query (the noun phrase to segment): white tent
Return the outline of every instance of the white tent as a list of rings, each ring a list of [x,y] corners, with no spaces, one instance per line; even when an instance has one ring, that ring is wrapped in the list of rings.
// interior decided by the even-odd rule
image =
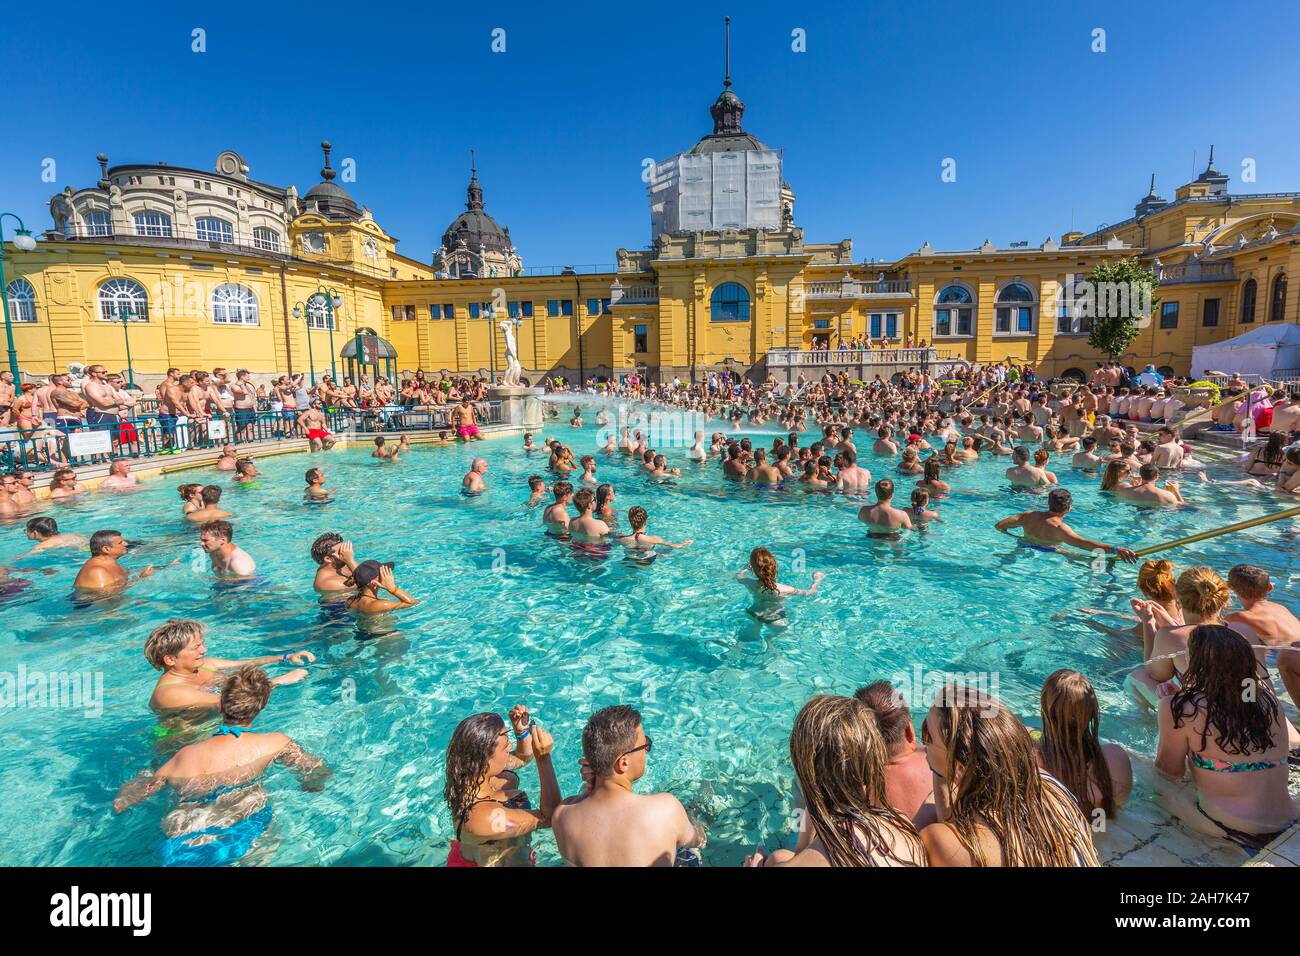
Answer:
[[[1234,338],[1218,343],[1194,346],[1191,367],[1193,379],[1201,378],[1208,372],[1253,373],[1267,379],[1276,377],[1277,371],[1286,370],[1293,372],[1300,367],[1300,326],[1284,323],[1268,323]]]

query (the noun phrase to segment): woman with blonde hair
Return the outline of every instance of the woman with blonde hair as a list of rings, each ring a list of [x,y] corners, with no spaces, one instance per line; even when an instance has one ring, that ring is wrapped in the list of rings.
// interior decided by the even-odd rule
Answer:
[[[1126,459],[1111,459],[1107,463],[1101,482],[1100,490],[1104,492],[1112,491],[1122,483],[1129,480],[1130,467]]]
[[[1222,617],[1232,595],[1226,581],[1210,568],[1196,565],[1185,570],[1176,580],[1175,593],[1182,612],[1181,619],[1170,613],[1161,602],[1151,601],[1135,605],[1143,633],[1144,664],[1131,673],[1128,680],[1140,703],[1153,705],[1179,688],[1178,679],[1187,666],[1186,647],[1191,630],[1199,624],[1224,625]],[[1244,624],[1234,626],[1249,640],[1255,637]]]
[[[1088,823],[1072,795],[1059,780],[1040,767],[1030,735],[1020,720],[996,699],[970,687],[951,682],[943,687],[922,728],[922,740],[935,781],[933,813],[923,807],[917,820],[931,866],[990,866],[1069,867],[1100,866]]]
[[[796,718],[790,737],[790,754],[803,798],[802,819],[794,851],[781,849],[765,857],[761,851],[745,859],[746,867],[793,866],[859,867],[927,865],[924,849],[912,823],[889,804],[886,794],[886,770],[890,755],[872,709],[856,698],[821,695],[809,699]]]
[[[1099,731],[1100,712],[1096,692],[1086,676],[1076,670],[1060,669],[1050,675],[1044,683],[1040,696],[1042,731],[1038,744],[1038,762],[1073,794],[1081,810],[1091,820],[1096,820],[1096,811],[1101,810],[1106,818],[1113,819],[1130,794],[1133,782],[1131,760],[1122,746],[1100,742]]]

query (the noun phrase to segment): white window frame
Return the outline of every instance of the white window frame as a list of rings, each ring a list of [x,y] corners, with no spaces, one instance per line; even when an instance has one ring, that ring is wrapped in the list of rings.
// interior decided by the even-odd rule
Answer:
[[[306,303],[307,323],[308,329],[327,330],[337,330],[336,320],[333,313],[328,309],[324,294],[319,292],[312,295]]]
[[[112,234],[111,216],[106,210],[88,210],[82,214],[86,237],[106,237]]]
[[[217,216],[206,216],[195,219],[195,235],[197,240],[227,244],[234,244],[234,228],[232,223]]]
[[[117,277],[108,280],[99,286],[97,298],[100,308],[100,321],[121,322],[120,307],[124,302],[128,307],[128,322],[148,322],[148,295],[143,285],[131,278]]]
[[[216,286],[211,295],[211,313],[213,324],[231,326],[260,326],[260,312],[256,294],[248,287],[233,283]]]
[[[35,297],[35,290],[29,280],[20,276],[9,281],[6,287],[6,294],[8,299],[10,320],[14,324],[36,324]]]
[[[963,282],[953,281],[945,284],[936,294],[934,302],[934,316],[932,326],[932,339],[974,339],[978,318],[978,304],[976,292]],[[958,288],[965,292],[969,298],[969,302],[941,302],[941,297],[951,288]],[[961,333],[955,330],[959,328],[959,312],[964,309],[970,309],[970,333]],[[950,313],[949,333],[944,334],[939,332],[939,314],[942,310]]]
[[[275,252],[280,252],[282,247],[280,235],[275,229],[263,226],[253,228],[253,244],[255,248],[266,251]]]
[[[1022,280],[1014,279],[1003,284],[997,291],[994,297],[994,312],[993,335],[997,337],[1016,338],[1032,337],[1037,334],[1039,318],[1040,304],[1037,293],[1031,284]],[[1009,288],[1017,285],[1025,289],[1031,297],[1027,304],[1023,299],[1005,303],[1001,301],[1002,294]],[[1030,311],[1030,328],[1026,330],[1018,329],[1019,310],[1027,307]],[[1011,311],[1009,318],[1007,331],[999,331],[998,326],[998,311],[1005,308]]]
[[[172,229],[173,218],[165,212],[156,210],[142,210],[134,213],[132,217],[135,235],[139,236],[165,238],[171,238],[173,234]]]

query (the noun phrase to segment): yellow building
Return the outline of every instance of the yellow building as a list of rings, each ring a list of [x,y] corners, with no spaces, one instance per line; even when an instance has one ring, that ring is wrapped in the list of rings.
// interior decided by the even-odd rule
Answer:
[[[260,381],[274,372],[345,369],[338,355],[356,334],[374,334],[393,343],[398,371],[489,373],[506,365],[500,321],[513,320],[525,376],[616,377],[635,369],[653,378],[698,378],[712,368],[766,375],[769,353],[869,335],[877,342],[929,341],[943,354],[973,362],[1028,361],[1043,375],[1084,374],[1102,357],[1087,345],[1086,323],[1058,295],[1070,275],[1085,275],[1098,263],[1136,255],[1161,276],[1159,312],[1123,359],[1185,374],[1194,345],[1228,338],[1266,321],[1297,322],[1297,303],[1287,295],[1287,276],[1300,267],[1300,193],[1233,195],[1213,164],[1166,202],[1152,187],[1130,218],[1089,235],[1074,232],[1030,246],[939,251],[927,244],[895,262],[853,262],[851,241],[809,244],[794,220],[794,192],[782,177],[779,156],[742,128],[744,107],[727,80],[712,108],[714,131],[655,170],[651,221],[663,228],[651,249],[616,251],[617,262],[604,271],[529,273],[506,230],[488,214],[476,169],[471,170],[465,211],[452,220],[429,264],[397,254],[397,241],[336,182],[326,142],[321,181],[304,193],[255,181],[240,154],[223,151],[210,171],[161,164],[110,166],[102,155],[96,186],[59,193],[50,202],[55,225],[30,253],[6,247],[5,262],[16,349],[24,375],[42,376],[75,362],[100,362],[114,370],[127,369],[127,345],[136,381],[148,386],[172,366],[181,368],[248,367]],[[727,204],[737,185],[750,199],[744,208]],[[701,177],[715,187],[713,194],[688,192]]]

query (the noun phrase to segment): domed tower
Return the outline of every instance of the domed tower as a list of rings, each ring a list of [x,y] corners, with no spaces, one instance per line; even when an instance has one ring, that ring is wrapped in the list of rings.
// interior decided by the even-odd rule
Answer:
[[[471,175],[467,190],[466,210],[454,219],[443,234],[440,248],[433,258],[433,266],[441,277],[466,278],[508,276],[517,274],[522,268],[522,262],[513,245],[507,228],[503,228],[485,211],[482,187],[477,179],[476,160],[471,149]]]
[[[320,173],[322,181],[308,190],[303,199],[306,211],[315,211],[330,219],[358,220],[362,218],[362,212],[347,191],[333,182],[336,175],[330,164],[330,154],[332,147],[329,141],[324,141],[320,144],[324,154],[324,165]]]

